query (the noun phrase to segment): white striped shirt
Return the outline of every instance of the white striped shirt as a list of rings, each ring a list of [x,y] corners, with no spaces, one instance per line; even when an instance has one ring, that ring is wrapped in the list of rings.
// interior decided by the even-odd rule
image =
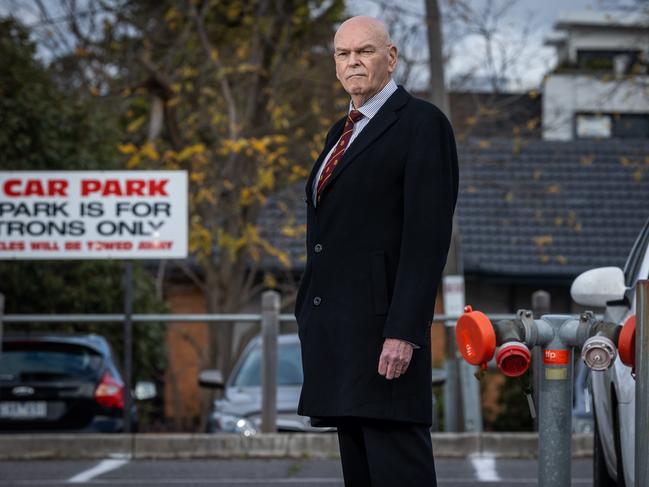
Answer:
[[[368,100],[367,102],[357,109],[364,115],[359,121],[354,124],[352,134],[346,149],[348,149],[355,139],[375,115],[393,93],[397,90],[397,85],[391,78],[386,85],[375,95]],[[334,144],[322,163],[313,182],[313,205],[317,206],[317,186],[320,176],[338,143]],[[354,109],[352,101],[350,101],[348,113]]]

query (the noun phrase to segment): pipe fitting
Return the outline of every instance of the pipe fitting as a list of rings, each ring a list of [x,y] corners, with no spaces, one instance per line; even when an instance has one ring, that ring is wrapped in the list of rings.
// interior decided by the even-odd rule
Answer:
[[[598,371],[606,370],[611,367],[617,357],[617,353],[615,345],[613,341],[603,335],[596,335],[587,339],[582,348],[581,356],[585,363],[591,370]]]
[[[514,341],[510,341],[499,347],[496,356],[497,365],[503,374],[509,377],[518,377],[524,374],[528,369],[531,362],[531,354],[529,348],[523,343]]]

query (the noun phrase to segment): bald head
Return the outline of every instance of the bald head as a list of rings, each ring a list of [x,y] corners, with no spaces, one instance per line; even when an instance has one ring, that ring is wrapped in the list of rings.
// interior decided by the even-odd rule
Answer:
[[[336,40],[347,31],[352,30],[356,32],[361,32],[365,33],[367,38],[371,38],[380,44],[386,45],[391,44],[391,41],[387,26],[383,21],[369,16],[355,16],[342,23],[338,29],[334,38],[334,47],[336,44]]]
[[[336,75],[345,90],[349,93],[356,108],[360,107],[369,99],[381,90],[389,81],[397,63],[397,49],[391,42],[387,27],[382,21],[371,17],[359,16],[349,19],[341,24],[334,38],[336,70]]]

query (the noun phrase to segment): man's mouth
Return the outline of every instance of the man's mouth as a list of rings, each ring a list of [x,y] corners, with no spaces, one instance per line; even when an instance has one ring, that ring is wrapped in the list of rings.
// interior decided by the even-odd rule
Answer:
[[[353,74],[349,76],[348,75],[348,79],[351,79],[357,77],[363,77],[366,75],[362,74]]]

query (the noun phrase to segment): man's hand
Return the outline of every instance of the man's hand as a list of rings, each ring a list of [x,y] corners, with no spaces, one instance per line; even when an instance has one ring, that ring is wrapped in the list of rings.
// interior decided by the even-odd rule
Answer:
[[[398,378],[405,373],[411,360],[413,348],[409,342],[392,338],[386,338],[384,342],[383,347],[379,361],[378,370],[379,374],[386,377],[389,381],[394,378]]]

